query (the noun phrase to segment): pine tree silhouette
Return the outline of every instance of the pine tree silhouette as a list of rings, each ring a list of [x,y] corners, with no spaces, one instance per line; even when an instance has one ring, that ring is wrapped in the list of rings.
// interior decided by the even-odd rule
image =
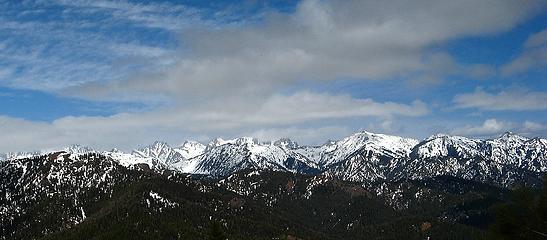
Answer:
[[[494,239],[547,239],[547,208],[547,174],[543,179],[543,189],[539,194],[528,188],[521,188],[514,190],[510,201],[499,205],[494,208],[495,214],[495,223],[490,227],[491,237]]]
[[[209,227],[209,233],[208,240],[224,240],[228,239],[224,232],[223,231],[221,224],[217,222],[211,222],[211,223]]]

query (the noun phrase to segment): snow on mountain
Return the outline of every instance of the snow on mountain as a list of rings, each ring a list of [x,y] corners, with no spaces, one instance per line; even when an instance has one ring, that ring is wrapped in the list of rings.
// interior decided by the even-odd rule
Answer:
[[[490,155],[496,162],[501,163],[515,163],[522,159],[523,152],[522,145],[529,139],[510,133],[506,133],[495,139],[490,139],[485,141],[486,153]]]
[[[206,147],[206,151],[211,149],[217,147],[227,144],[232,144],[236,142],[237,140],[238,139],[226,140],[225,140],[221,138],[216,138],[209,142]]]
[[[414,158],[422,158],[445,157],[472,158],[481,155],[482,142],[479,140],[470,139],[463,137],[457,136],[453,136],[438,134],[439,135],[434,135],[426,139],[417,145],[412,151],[410,155]]]
[[[299,148],[299,144],[297,142],[290,140],[292,139],[287,138],[283,138],[274,142],[273,145],[283,148],[290,149],[295,149]]]
[[[36,151],[38,152],[16,152],[0,153],[0,161],[5,161],[9,160],[22,159],[31,157],[43,154],[44,153],[40,152]]]
[[[418,140],[387,135],[371,133],[366,131],[362,131],[349,136],[338,141],[331,141],[319,147],[306,147],[295,150],[309,159],[312,159],[325,168],[344,160],[352,154],[363,148],[370,151],[382,153],[394,158],[407,156],[412,147],[418,144]]]
[[[539,173],[547,171],[547,155],[546,140],[537,138],[532,140],[510,133],[506,133],[497,138],[484,140],[469,139],[464,137],[441,135],[436,135],[426,139],[412,149],[409,160],[401,171],[396,174],[399,178],[419,179],[443,175],[453,176],[471,180],[493,183],[504,186],[509,186],[517,182],[527,182],[530,177],[535,178]]]
[[[180,160],[183,156],[173,150],[168,144],[164,142],[157,141],[150,145],[133,151],[133,155],[144,158],[153,158],[159,160],[164,163],[167,164]]]
[[[166,163],[166,167],[173,170],[185,173],[193,173],[195,170],[197,164],[199,163],[195,157],[201,155],[206,150],[206,146],[198,142],[192,141],[185,141],[182,145],[176,148],[172,148],[172,157],[168,157],[168,163]]]
[[[134,150],[131,157],[124,156],[130,161],[139,162],[147,164],[151,169],[167,169],[174,170],[186,173],[190,173],[194,171],[195,165],[198,164],[194,161],[190,160],[192,158],[203,153],[205,146],[199,143],[187,141],[178,148],[173,148],[164,142],[155,141],[152,145],[136,150]]]
[[[423,141],[415,147],[410,155],[414,159],[443,158],[474,159],[479,158],[491,161],[496,164],[510,165],[532,171],[546,171],[545,164],[546,152],[545,144],[546,140],[537,138],[530,139],[508,132],[497,138],[482,140],[470,139],[463,137],[443,135],[435,135]]]
[[[170,170],[186,173],[205,174],[215,177],[222,177],[244,169],[284,171],[312,174],[323,173],[328,176],[354,181],[393,180],[405,178],[416,179],[445,175],[486,182],[491,182],[501,185],[509,185],[547,171],[547,140],[538,138],[530,139],[511,133],[506,133],[497,138],[481,140],[438,134],[419,142],[413,139],[361,131],[337,141],[330,141],[320,146],[302,146],[289,139],[281,139],[272,143],[262,143],[253,138],[245,137],[227,140],[216,138],[206,145],[188,140],[178,147],[172,147],[163,142],[157,142],[129,153],[125,153],[115,149],[111,151],[98,152],[90,148],[76,145],[65,148],[64,151],[75,156],[90,153],[101,154],[128,168],[147,169],[160,172]],[[34,154],[3,154],[4,159],[26,158]]]
[[[495,139],[485,141],[487,155],[491,157],[492,160],[500,164],[510,165],[531,171],[547,171],[547,148],[546,146],[547,140],[538,138],[530,139],[520,136],[508,132]]]
[[[184,158],[189,159],[193,158],[204,153],[206,146],[198,142],[194,141],[185,141],[180,147],[172,149],[182,155]]]
[[[65,214],[65,221],[77,224],[86,219],[82,209],[90,203],[111,195],[113,188],[118,182],[126,180],[123,171],[123,167],[99,153],[94,153],[84,156],[80,154],[73,154],[62,151],[45,154],[40,154],[31,158],[23,158],[0,162],[0,176],[2,176],[0,183],[0,222],[5,226],[9,226],[9,220],[30,213],[35,214],[39,213],[49,217],[52,214]],[[41,224],[41,218],[31,219],[32,224]],[[56,201],[60,196],[69,200],[60,202]],[[44,199],[49,204],[43,205],[38,203]],[[26,228],[16,228],[15,231],[26,231]]]
[[[547,139],[534,138],[525,142],[521,148],[523,149],[522,153],[521,158],[518,165],[522,167],[522,163],[527,163],[526,168],[529,170],[539,172],[547,172]]]
[[[315,164],[299,154],[295,154],[289,149],[272,144],[259,143],[256,139],[247,137],[237,138],[238,139],[228,140],[216,139],[209,143],[206,151],[201,155],[195,158],[200,160],[194,173],[205,174],[209,174],[213,176],[224,176],[243,169],[265,169],[298,172],[311,171],[315,168]]]
[[[367,132],[363,131],[352,135],[338,141],[334,141],[318,147],[301,146],[289,139],[281,139],[271,144],[260,143],[256,140],[251,138],[241,138],[229,140],[216,139],[209,143],[206,152],[198,158],[201,158],[195,173],[208,174],[216,176],[225,175],[245,168],[278,170],[283,171],[294,171],[306,173],[315,173],[321,170],[325,170],[334,165],[345,160],[357,151],[366,151],[371,152],[378,156],[386,156],[393,159],[407,156],[413,146],[417,144],[417,140]],[[359,159],[363,163],[368,162],[370,158]],[[365,169],[357,169],[357,171],[369,171]]]
[[[325,154],[321,160],[326,164],[326,174],[345,180],[358,181],[386,179],[390,174],[390,172],[396,170],[400,165],[400,160],[408,157],[411,148],[418,144],[418,140],[381,134],[377,134],[364,131],[352,135],[336,142],[326,145],[329,150],[325,151]]]
[[[42,155],[45,155],[52,152],[57,152],[55,151],[36,151],[32,152],[18,152],[0,153],[0,161],[7,160],[12,160],[29,158]],[[77,144],[75,144],[64,148],[59,151],[62,151],[73,154],[81,154],[95,152],[95,150],[89,147],[82,146]]]
[[[93,148],[76,144],[69,146],[64,149],[65,152],[73,154],[82,154],[94,152],[96,151]]]

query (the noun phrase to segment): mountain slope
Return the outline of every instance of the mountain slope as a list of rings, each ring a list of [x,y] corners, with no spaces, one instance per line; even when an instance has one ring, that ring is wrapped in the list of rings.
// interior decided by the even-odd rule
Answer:
[[[156,142],[148,146],[126,153],[116,150],[101,152],[85,147],[75,145],[64,149],[72,154],[99,153],[128,168],[154,171],[160,173],[164,171],[206,175],[215,178],[226,176],[238,171],[248,169],[283,171],[314,175],[320,173],[345,180],[365,182],[380,180],[419,179],[447,175],[507,187],[524,183],[533,185],[538,184],[538,176],[547,171],[547,140],[538,138],[529,139],[508,132],[497,138],[484,140],[445,135],[434,135],[419,142],[417,140],[362,131],[337,141],[330,141],[320,146],[302,146],[288,139],[281,139],[272,143],[262,143],[255,139],[246,137],[229,140],[216,139],[205,145],[197,142],[187,141],[178,147],[172,147],[163,142]],[[27,153],[10,157],[11,159],[28,157]]]
[[[420,182],[393,183],[386,182],[369,186],[318,176],[306,176],[287,172],[255,171],[238,172],[220,180],[201,179],[186,175],[168,173],[164,174],[127,169],[99,153],[81,154],[59,153],[34,158],[0,163],[1,203],[9,202],[0,218],[3,239],[205,239],[212,223],[219,222],[230,239],[356,239],[364,236],[375,239],[416,239],[433,238],[472,239],[485,237],[483,231],[470,225],[459,223],[457,218],[438,218],[449,214],[466,214],[467,210],[462,212],[456,207],[463,203],[479,200],[486,196],[499,196],[494,188],[461,188],[458,193],[443,190],[445,185],[455,185],[451,179],[435,188]],[[426,214],[419,214],[418,208],[430,206]],[[385,205],[386,199],[394,199],[392,194],[402,194],[395,200]],[[422,192],[422,198],[406,197],[414,196],[416,192]],[[427,224],[428,228],[415,227]],[[439,203],[431,206],[431,201]],[[408,208],[399,208],[400,204]]]
[[[414,147],[407,162],[396,175],[397,178],[403,178],[418,179],[436,176],[446,175],[504,186],[512,186],[520,184],[538,185],[543,172],[547,171],[545,139],[528,139],[510,133],[506,133],[496,139],[478,140],[455,136],[439,135],[430,137]]]
[[[203,174],[207,174],[216,177],[225,176],[243,169],[266,169],[278,171],[286,171],[308,173],[317,173],[318,168],[315,163],[304,157],[291,151],[291,149],[273,144],[261,144],[256,139],[248,138],[239,138],[234,140],[228,141],[218,140],[211,143],[205,153],[196,157],[198,164],[194,173]]]

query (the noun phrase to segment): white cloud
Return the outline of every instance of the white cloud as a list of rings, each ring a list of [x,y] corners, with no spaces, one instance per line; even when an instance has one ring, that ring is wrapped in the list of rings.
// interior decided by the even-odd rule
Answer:
[[[183,43],[190,49],[172,69],[153,75],[155,79],[136,77],[123,82],[109,83],[102,85],[85,86],[75,91],[86,96],[115,96],[129,87],[142,93],[162,93],[174,97],[198,95],[209,97],[221,94],[243,95],[256,93],[269,94],[288,84],[301,80],[311,80],[322,81],[340,79],[382,79],[411,74],[437,77],[442,74],[464,71],[449,55],[432,52],[431,48],[442,42],[455,38],[489,34],[507,30],[536,13],[545,3],[541,1],[438,1],[433,3],[429,1],[391,1],[387,2],[369,1],[328,1],[306,0],[299,3],[295,12],[290,14],[278,13],[269,15],[260,23],[209,30],[198,29],[193,31],[188,30],[183,33]],[[486,68],[470,66],[475,75],[482,75],[488,72]]]
[[[484,121],[482,125],[478,126],[469,125],[453,130],[452,134],[468,136],[474,137],[479,136],[479,137],[486,136],[493,136],[498,134],[504,132],[511,130],[515,128],[514,124],[509,122],[501,121],[494,119],[489,119]]]
[[[339,139],[352,133],[347,127],[335,126],[325,126],[327,127],[309,128],[298,128],[294,127],[282,128],[270,128],[262,129],[249,133],[244,134],[244,136],[252,136],[262,141],[268,141],[272,142],[279,139],[284,138],[290,138],[294,141],[301,143],[316,145],[320,145],[327,141],[327,139]]]
[[[474,108],[486,111],[501,111],[505,110],[522,111],[543,110],[547,109],[547,92],[533,91],[518,89],[510,89],[496,93],[489,93],[477,88],[475,92],[456,95],[453,100],[457,108]]]
[[[354,99],[347,95],[335,96],[324,94],[318,94],[307,92],[302,92],[289,96],[274,96],[267,101],[251,119],[251,122],[285,122],[289,123],[316,119],[339,118],[355,117],[374,116],[378,117],[405,116],[421,116],[427,114],[429,111],[426,105],[420,101],[416,101],[409,105],[390,102],[380,103],[376,102],[371,99]]]
[[[179,142],[188,136],[235,136],[244,131],[271,138],[276,130],[280,130],[280,135],[301,134],[303,140],[316,137],[311,131],[293,125],[354,118],[373,118],[384,122],[380,127],[391,128],[390,119],[422,116],[430,112],[426,104],[418,100],[410,103],[380,102],[371,99],[302,91],[291,94],[280,94],[297,81],[327,81],[341,79],[379,80],[405,76],[416,76],[426,84],[447,74],[460,74],[462,67],[449,54],[434,52],[434,48],[445,41],[464,37],[491,34],[507,30],[536,13],[546,3],[538,0],[509,1],[499,0],[469,1],[329,1],[305,0],[300,3],[294,13],[267,13],[262,21],[245,25],[203,29],[199,22],[194,29],[184,29],[182,39],[183,54],[172,57],[168,50],[122,39],[113,42],[107,35],[91,35],[76,31],[64,31],[81,27],[96,29],[88,20],[55,30],[58,25],[12,23],[4,25],[18,32],[35,32],[38,37],[58,36],[62,52],[54,58],[45,58],[40,54],[46,44],[32,46],[27,54],[17,47],[0,55],[4,59],[25,62],[34,67],[24,76],[13,82],[12,86],[40,89],[53,89],[67,95],[101,101],[110,100],[153,102],[168,102],[169,106],[142,113],[122,113],[107,117],[66,117],[51,122],[34,122],[6,117],[0,117],[0,151],[24,150],[50,148],[75,143],[87,144],[102,148],[116,146],[128,148],[156,139]],[[195,13],[184,7],[171,9],[171,5],[133,4],[123,1],[63,1],[74,13],[85,13],[97,11],[110,13],[111,17],[101,22],[107,24],[128,21],[173,32],[184,24],[194,24]],[[125,71],[112,71],[120,66],[133,67],[134,59],[126,64],[123,58],[135,54],[152,61],[139,62],[138,66],[148,69],[128,78]],[[116,65],[107,62],[81,61],[71,62],[70,53],[85,53],[76,58],[88,60],[87,55],[96,51],[117,56],[98,54]],[[487,74],[489,67],[463,66],[463,70],[471,67],[477,76]],[[336,128],[324,127],[316,136],[336,134]],[[464,101],[454,100],[462,107],[476,107]],[[191,21],[176,22],[187,15]],[[537,105],[538,99],[532,99],[532,103]]]
[[[267,98],[262,101],[247,102],[243,99],[224,100],[222,103],[218,102],[192,106],[187,108],[165,109],[142,113],[122,113],[107,117],[64,117],[50,123],[29,121],[7,117],[0,117],[0,131],[3,135],[0,139],[0,152],[7,151],[46,149],[77,143],[106,149],[115,146],[126,149],[159,139],[178,143],[185,139],[203,135],[232,137],[239,136],[242,132],[255,133],[260,137],[272,139],[271,129],[289,129],[284,133],[302,134],[295,139],[307,141],[313,137],[312,130],[297,130],[296,125],[316,123],[324,120],[355,117],[371,117],[380,118],[421,116],[428,113],[428,107],[419,101],[409,104],[387,102],[382,103],[367,99],[355,99],[345,95],[332,95],[301,92],[289,96],[277,95]],[[332,134],[338,136],[333,128],[323,128],[318,124],[316,136]]]
[[[501,67],[502,74],[509,75],[524,72],[532,68],[537,68],[547,66],[547,29],[543,30],[530,36],[525,43],[523,52],[517,57],[509,63]]]
[[[108,13],[114,19],[131,21],[147,27],[158,28],[174,31],[180,30],[184,27],[191,26],[191,24],[198,22],[202,22],[199,10],[194,8],[165,2],[161,3],[135,3],[123,0],[119,1],[90,0],[57,0],[56,3],[63,6],[75,8],[73,11],[99,11]]]
[[[165,30],[152,28],[153,21],[162,21],[158,18],[169,18],[171,22],[183,26],[192,26],[200,22],[197,11],[182,5],[164,4],[138,4],[122,1],[24,1],[1,4],[0,9],[4,13],[0,18],[0,31],[3,37],[0,41],[0,65],[9,65],[18,69],[15,73],[5,77],[0,76],[2,86],[50,92],[56,92],[86,83],[112,81],[118,79],[124,79],[131,75],[141,72],[161,69],[175,62],[177,37],[155,39],[149,36]],[[129,17],[150,18],[150,21],[132,21]],[[42,11],[25,11],[21,9],[36,9]],[[23,18],[19,17],[20,13],[28,15]],[[164,25],[170,31],[173,26]],[[145,28],[149,33],[142,33]]]
[[[468,72],[469,76],[475,79],[482,79],[488,77],[494,76],[496,74],[496,70],[493,66],[482,64],[476,64],[468,66],[464,71]]]
[[[12,67],[1,67],[0,70],[0,81],[4,79],[6,79],[10,77],[15,71],[16,70]]]
[[[523,130],[527,132],[537,133],[540,132],[547,132],[547,125],[531,121],[525,121],[523,124]]]
[[[502,133],[509,131],[515,132],[515,133],[530,137],[545,136],[547,133],[547,125],[545,124],[527,120],[521,123],[514,122],[508,121],[502,121],[494,118],[485,120],[481,125],[466,125],[462,127],[455,128],[455,130],[451,131],[452,134],[473,137],[494,137],[498,136]]]

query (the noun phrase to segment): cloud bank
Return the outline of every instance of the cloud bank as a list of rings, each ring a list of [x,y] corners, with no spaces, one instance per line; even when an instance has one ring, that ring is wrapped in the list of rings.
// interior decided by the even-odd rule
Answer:
[[[289,84],[300,80],[320,81],[347,79],[377,80],[409,75],[426,76],[437,76],[441,72],[458,71],[450,56],[433,50],[437,44],[456,38],[487,35],[507,30],[530,16],[542,6],[541,2],[532,0],[520,1],[415,1],[411,2],[401,1],[380,2],[376,1],[328,1],[306,0],[301,2],[293,13],[269,13],[261,23],[216,29],[188,29],[183,34],[183,43],[189,50],[176,65],[166,71],[152,73],[146,77],[135,77],[119,82],[85,85],[77,89],[77,93],[91,98],[108,96],[114,98],[129,89],[141,93],[161,93],[175,97],[196,95],[210,97],[227,94],[244,94],[269,93]],[[475,66],[472,71],[476,76],[485,72],[485,66]]]
[[[523,48],[524,48],[523,52],[517,57],[509,63],[508,63],[501,67],[502,74],[507,75],[521,73],[533,68],[539,68],[547,66],[547,29],[542,31],[534,34],[529,37],[526,41]]]
[[[248,133],[270,140],[276,136],[300,135],[304,141],[355,129],[355,125],[376,126],[388,132],[402,128],[399,122],[428,115],[433,111],[429,104],[417,98],[394,101],[373,99],[366,94],[376,89],[365,89],[358,97],[349,93],[312,90],[314,85],[341,80],[380,82],[387,81],[425,85],[444,81],[444,77],[453,75],[477,78],[493,75],[493,67],[486,64],[461,64],[443,49],[442,45],[450,41],[468,37],[488,36],[509,30],[543,10],[546,3],[540,0],[425,1],[335,1],[305,0],[298,3],[293,12],[262,10],[253,21],[217,22],[203,15],[223,15],[218,12],[205,12],[189,7],[163,3],[135,4],[128,1],[56,1],[64,10],[61,17],[88,16],[80,21],[24,22],[10,21],[1,28],[11,33],[12,38],[0,43],[0,56],[10,64],[0,64],[0,84],[16,88],[40,89],[67,97],[82,98],[91,101],[106,101],[137,102],[153,106],[153,110],[133,113],[120,113],[107,117],[67,116],[48,123],[0,116],[0,151],[11,151],[50,148],[77,143],[103,148],[114,146],[129,148],[156,139],[177,142],[189,137],[230,136]],[[476,109],[488,111],[509,110],[545,110],[546,93],[527,91],[525,97],[510,91],[491,93],[478,90],[454,97],[453,103],[460,109]],[[521,56],[505,66],[503,71],[510,75],[533,66],[538,57],[528,55],[544,48],[544,32],[530,37]],[[124,38],[140,31],[150,32],[150,36],[181,36],[175,47],[158,40],[153,45]],[[488,134],[510,126],[493,118],[479,127],[469,126],[458,131],[469,134]],[[30,39],[53,39],[54,43],[39,41],[28,48],[13,46],[17,36],[28,34]],[[89,29],[130,29],[129,34],[113,31],[89,33]],[[528,129],[539,129],[541,125],[528,123]],[[49,45],[56,46],[55,51],[46,51]],[[317,128],[317,133],[311,133],[309,125]],[[29,69],[18,67],[27,64]]]
[[[421,116],[428,113],[429,109],[424,103],[417,101],[410,104],[402,104],[390,102],[379,103],[369,99],[354,99],[345,95],[337,95],[317,94],[309,92],[302,92],[289,96],[275,95],[262,102],[245,104],[246,108],[242,108],[240,101],[218,103],[203,105],[193,105],[187,108],[157,110],[152,112],[138,113],[122,113],[107,117],[64,117],[51,122],[37,122],[3,116],[0,116],[0,131],[3,135],[0,139],[0,151],[18,151],[51,148],[73,144],[83,144],[105,149],[114,146],[124,149],[129,149],[143,143],[159,139],[176,142],[182,142],[188,136],[208,135],[214,137],[225,134],[229,137],[243,133],[257,133],[258,137],[272,136],[264,129],[288,127],[292,133],[303,133],[295,128],[300,124],[332,119],[359,117],[373,117],[384,118]],[[297,139],[311,140],[311,132],[307,130],[308,137],[301,137]],[[318,131],[314,136],[323,137],[325,131]],[[330,129],[339,129],[343,127],[332,127]],[[271,140],[271,137],[267,137],[263,140]]]
[[[485,111],[502,111],[507,110],[520,111],[547,110],[547,92],[533,91],[522,89],[510,89],[498,92],[499,93],[489,93],[477,88],[475,92],[456,95],[453,100],[457,108],[474,108]]]

